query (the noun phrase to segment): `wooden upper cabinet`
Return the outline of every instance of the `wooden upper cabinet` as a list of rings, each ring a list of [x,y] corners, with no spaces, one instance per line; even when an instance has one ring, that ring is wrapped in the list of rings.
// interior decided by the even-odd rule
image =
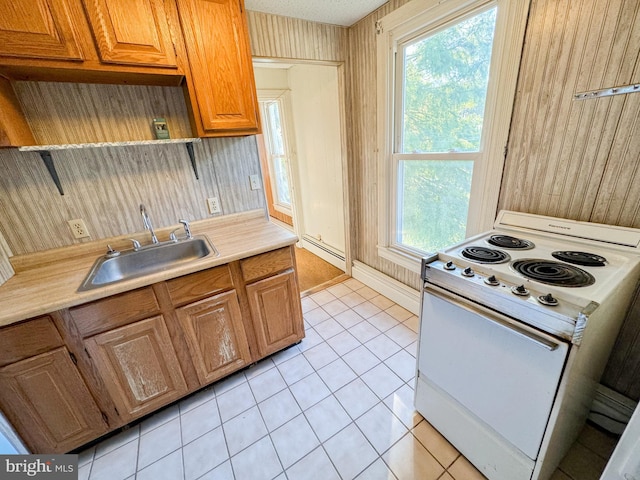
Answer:
[[[139,65],[173,68],[177,68],[176,59],[163,0],[82,0],[96,44],[100,60],[105,63]]]
[[[21,58],[83,61],[83,55],[78,38],[78,32],[73,20],[71,5],[72,0],[30,0],[26,1],[6,0],[0,0],[0,55]]]
[[[246,19],[242,0],[177,0],[178,9],[191,73],[187,77],[187,88],[193,116],[193,124],[199,136],[223,136],[260,133],[260,128],[255,85]]]

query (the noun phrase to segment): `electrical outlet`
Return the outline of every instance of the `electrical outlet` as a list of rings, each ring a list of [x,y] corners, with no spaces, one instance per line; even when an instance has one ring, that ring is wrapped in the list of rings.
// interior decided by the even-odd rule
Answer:
[[[90,235],[86,226],[86,225],[82,219],[75,219],[73,220],[69,220],[68,222],[70,226],[72,232],[74,236],[74,238],[78,239],[90,237]]]
[[[221,210],[219,202],[217,197],[209,197],[211,198],[207,198],[207,203],[210,214],[221,213]]]
[[[250,186],[251,190],[258,190],[262,188],[262,187],[259,175],[255,174],[254,175],[250,175]]]

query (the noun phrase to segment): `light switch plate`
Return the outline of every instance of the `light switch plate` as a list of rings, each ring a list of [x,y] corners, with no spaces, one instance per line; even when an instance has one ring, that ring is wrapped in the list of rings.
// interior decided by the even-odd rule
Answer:
[[[254,175],[250,175],[249,180],[250,178],[250,186],[251,190],[258,190],[262,188],[262,186],[259,175],[255,174]]]

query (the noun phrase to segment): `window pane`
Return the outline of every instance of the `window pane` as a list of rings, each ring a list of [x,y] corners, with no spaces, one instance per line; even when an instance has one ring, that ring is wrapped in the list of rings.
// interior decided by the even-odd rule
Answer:
[[[287,161],[286,157],[274,157],[273,159],[274,175],[277,193],[277,199],[276,203],[291,208],[290,187],[289,182]]]
[[[469,18],[436,33],[407,44],[403,49],[404,66],[403,79],[403,111],[401,116],[402,144],[395,148],[401,153],[475,152],[479,152],[496,15],[495,8]]]
[[[473,166],[473,161],[426,161],[406,160],[399,162],[399,189],[397,242],[404,245],[428,252],[432,252],[463,240],[465,236]]]
[[[275,102],[270,102],[267,106],[270,140],[272,152],[273,155],[284,155],[284,147],[282,127],[280,118],[279,103]]]

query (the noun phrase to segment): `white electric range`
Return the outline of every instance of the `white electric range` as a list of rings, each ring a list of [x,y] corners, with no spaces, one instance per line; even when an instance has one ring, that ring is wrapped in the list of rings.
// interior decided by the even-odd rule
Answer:
[[[423,260],[422,277],[424,281],[415,401],[417,410],[491,480],[547,479],[576,438],[587,416],[596,387],[640,276],[640,230],[504,211],[499,214],[492,230],[465,240]]]

